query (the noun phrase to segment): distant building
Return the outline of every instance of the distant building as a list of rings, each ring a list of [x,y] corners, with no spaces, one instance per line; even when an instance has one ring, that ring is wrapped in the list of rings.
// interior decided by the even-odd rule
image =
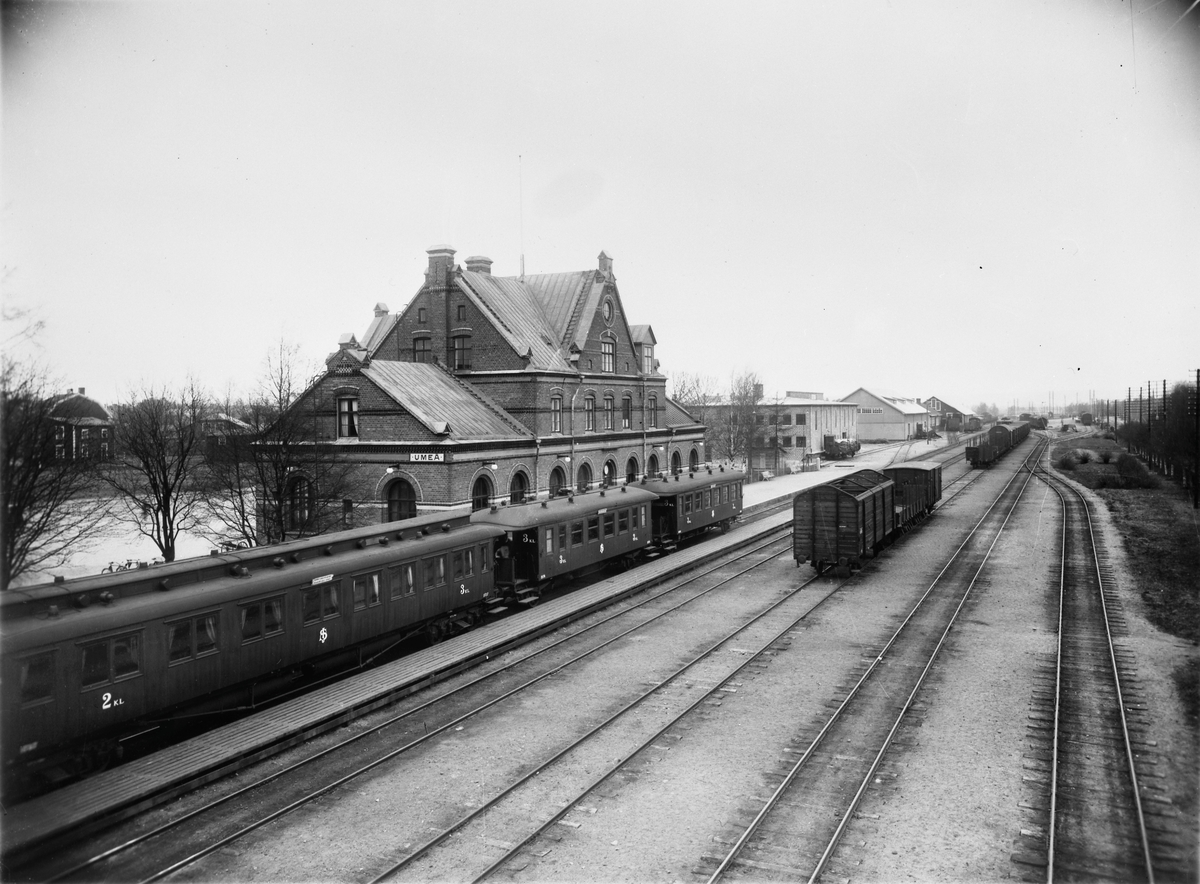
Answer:
[[[822,452],[825,436],[854,441],[859,435],[855,402],[826,400],[823,393],[788,391],[785,396],[777,400],[761,400],[757,408],[751,458],[752,469],[782,473],[816,457]]]
[[[113,441],[113,421],[107,410],[97,402],[85,395],[85,388],[81,387],[74,391],[51,397],[52,405],[49,418],[54,426],[54,456],[56,460],[85,458],[108,460],[114,456]]]
[[[954,432],[960,431],[964,427],[966,418],[970,412],[965,412],[936,397],[930,397],[919,402],[929,413],[932,429]]]
[[[465,268],[454,262],[454,248],[431,247],[424,285],[397,315],[378,303],[364,339],[343,335],[323,374],[295,405],[317,413],[319,444],[338,447],[353,464],[354,499],[345,501],[351,524],[404,519],[425,511],[469,506],[477,508],[639,480],[645,476],[693,468],[705,461],[703,425],[668,398],[655,354],[656,338],[649,325],[629,325],[610,256],[601,252],[597,269],[511,277],[493,277],[488,257],[468,257]]]
[[[861,387],[843,397],[843,401],[856,403],[859,436],[862,441],[902,441],[914,438],[918,432],[928,431],[931,418],[928,410],[915,399],[894,394]]]

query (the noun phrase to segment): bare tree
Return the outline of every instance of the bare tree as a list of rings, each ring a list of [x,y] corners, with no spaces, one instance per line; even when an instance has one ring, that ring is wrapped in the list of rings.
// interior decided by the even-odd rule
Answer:
[[[756,433],[756,408],[762,393],[762,385],[756,373],[747,370],[740,373],[731,374],[727,394],[722,397],[719,404],[710,409],[709,432],[712,438],[713,452],[716,457],[734,460],[749,458],[751,451],[751,445]]]
[[[239,416],[249,426],[244,434],[229,434],[221,445],[207,445],[205,456],[214,487],[215,515],[231,532],[249,544],[268,543],[315,534],[340,526],[342,500],[350,495],[349,475],[352,465],[343,458],[336,447],[321,442],[318,430],[321,414],[316,396],[303,397],[318,375],[304,372],[298,348],[282,341],[266,358],[265,369],[256,391]]]
[[[61,457],[56,454],[56,424],[51,420],[57,403],[50,393],[44,372],[34,365],[16,362],[6,355],[0,368],[0,397],[2,404],[0,443],[3,474],[0,488],[2,528],[0,534],[3,550],[0,559],[0,589],[7,589],[13,581],[32,571],[64,565],[72,552],[96,538],[108,501],[97,495],[98,486],[94,462],[85,457]]]
[[[199,529],[209,517],[210,486],[201,454],[204,425],[209,409],[206,397],[195,381],[190,381],[179,391],[146,388],[131,396],[119,407],[114,430],[117,460],[101,469],[104,480],[116,493],[118,505],[114,507],[114,515],[154,542],[167,562],[175,561],[177,540],[181,533]]]

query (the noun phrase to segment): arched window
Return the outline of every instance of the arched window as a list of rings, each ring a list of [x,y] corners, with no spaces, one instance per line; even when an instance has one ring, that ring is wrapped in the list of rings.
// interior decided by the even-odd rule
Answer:
[[[584,492],[588,490],[592,481],[592,471],[589,464],[584,463],[579,466],[577,477],[577,487],[580,492]]]
[[[626,482],[631,485],[637,481],[638,469],[638,463],[636,457],[631,456],[627,462],[626,467]]]
[[[484,476],[479,476],[473,484],[472,495],[472,511],[486,510],[490,505],[490,500],[492,496],[492,484],[488,477]]]
[[[406,479],[397,479],[390,484],[387,489],[387,521],[397,521],[412,518],[417,515],[416,494],[412,485]]]
[[[584,401],[584,431],[595,431],[596,427],[595,420],[595,398],[592,396],[587,396]]]
[[[304,476],[295,476],[288,482],[285,506],[285,522],[288,531],[300,532],[308,528],[312,517],[313,491],[311,480]]]
[[[621,421],[622,429],[626,430],[631,429],[632,423],[632,396],[626,395],[622,398]]]
[[[697,449],[693,448],[690,453],[689,458],[689,471],[696,471],[699,466],[699,458]]]
[[[562,433],[562,405],[563,401],[561,396],[553,396],[551,400],[550,415],[551,419],[550,426],[551,433]]]
[[[604,418],[604,430],[614,430],[615,408],[615,402],[614,397],[610,395],[606,395],[603,400]]]
[[[549,493],[551,498],[557,497],[565,486],[567,481],[565,472],[561,466],[555,466],[550,475],[549,480]]]
[[[658,478],[659,469],[658,458],[656,454],[650,454],[647,464],[647,478]]]
[[[678,474],[682,472],[682,459],[678,449],[672,453],[671,460],[671,469],[673,474]]]
[[[520,503],[524,501],[528,490],[528,480],[524,472],[518,471],[513,476],[510,485],[510,502],[514,504]]]
[[[615,485],[616,475],[616,465],[614,461],[610,459],[605,461],[603,469],[602,483],[603,487],[611,487]]]

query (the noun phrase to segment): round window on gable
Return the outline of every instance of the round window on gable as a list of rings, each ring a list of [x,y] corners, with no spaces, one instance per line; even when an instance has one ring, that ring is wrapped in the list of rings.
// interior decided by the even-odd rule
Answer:
[[[603,315],[606,323],[611,325],[613,321],[615,311],[614,304],[611,298],[606,298],[603,305]]]

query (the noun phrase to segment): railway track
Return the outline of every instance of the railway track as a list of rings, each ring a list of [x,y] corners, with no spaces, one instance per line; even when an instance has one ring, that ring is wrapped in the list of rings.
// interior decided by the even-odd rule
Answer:
[[[814,733],[800,734],[796,745],[807,745],[754,817],[731,840],[726,855],[705,857],[711,868],[710,883],[734,872],[772,880],[819,879],[865,792],[870,788],[892,741],[912,707],[990,555],[1033,473],[1018,467],[998,497],[960,545],[920,599],[822,726]],[[1046,445],[1042,441],[1024,463],[1036,462]]]
[[[1090,881],[1155,882],[1158,866],[1169,867],[1171,880],[1182,880],[1186,871],[1154,845],[1136,761],[1147,746],[1136,734],[1127,711],[1135,707],[1123,671],[1128,665],[1113,635],[1118,632],[1115,593],[1107,578],[1102,547],[1097,538],[1089,502],[1078,489],[1042,467],[1037,474],[1056,494],[1064,510],[1059,571],[1058,642],[1051,689],[1042,694],[1039,713],[1046,727],[1041,733],[1039,757],[1047,769],[1042,798],[1045,805],[1045,825],[1034,831],[1033,847],[1044,861],[1045,881]]]
[[[697,602],[746,571],[790,550],[787,526],[782,526],[765,540],[723,557],[715,564],[674,579],[630,602],[615,606],[585,626],[543,646],[522,653],[465,681],[293,764],[276,771],[132,837],[110,837],[81,856],[78,851],[62,851],[53,858],[32,863],[6,878],[13,880],[65,881],[74,880],[156,880],[187,868],[261,828],[340,790],[350,789],[356,780],[458,729],[493,706],[526,692],[571,666],[583,663],[616,643]],[[354,744],[372,747],[358,755],[348,750]],[[751,564],[732,574],[725,573],[745,559]]]

